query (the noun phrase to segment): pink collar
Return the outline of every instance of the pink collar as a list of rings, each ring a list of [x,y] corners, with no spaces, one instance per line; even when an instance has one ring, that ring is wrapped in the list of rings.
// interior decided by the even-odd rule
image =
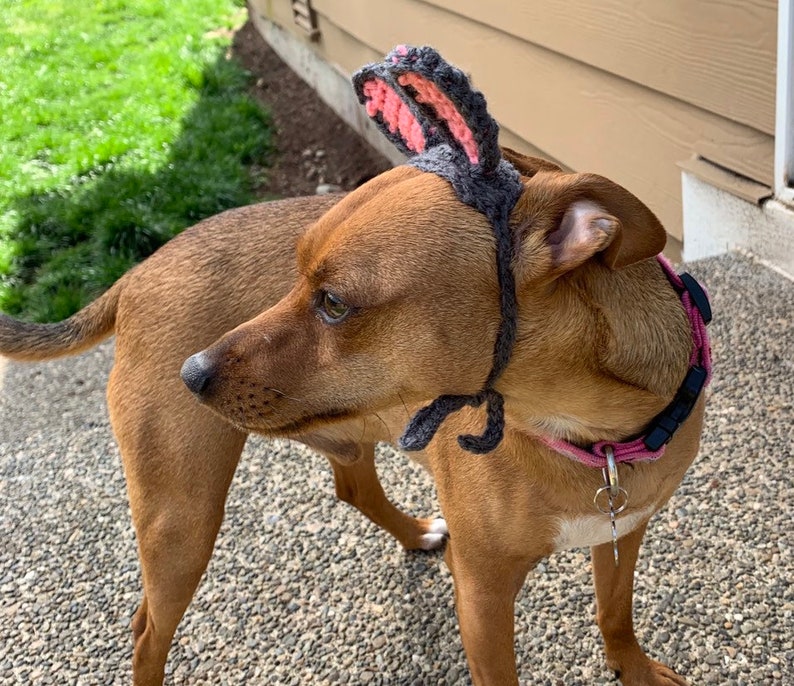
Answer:
[[[682,305],[690,321],[693,339],[693,346],[689,371],[671,403],[651,421],[644,435],[634,440],[619,443],[604,441],[596,443],[588,450],[563,440],[545,436],[537,437],[550,449],[588,466],[596,468],[607,467],[607,449],[612,449],[616,463],[655,460],[663,455],[667,444],[692,411],[701,392],[711,379],[711,358],[709,341],[705,326],[711,319],[711,311],[707,295],[702,286],[688,273],[677,274],[670,263],[663,255],[659,254],[657,259],[671,284],[681,298]]]

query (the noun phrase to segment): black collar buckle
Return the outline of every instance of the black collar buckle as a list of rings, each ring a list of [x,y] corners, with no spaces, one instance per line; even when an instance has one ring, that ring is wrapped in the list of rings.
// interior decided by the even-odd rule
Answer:
[[[691,413],[706,382],[708,375],[705,369],[698,364],[690,368],[673,400],[651,423],[643,442],[647,449],[654,452],[670,441],[676,431]]]

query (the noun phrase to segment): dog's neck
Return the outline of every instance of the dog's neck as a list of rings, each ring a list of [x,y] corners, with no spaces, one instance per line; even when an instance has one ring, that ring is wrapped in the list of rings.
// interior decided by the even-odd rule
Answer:
[[[595,374],[581,373],[582,370],[571,370],[571,377],[553,384],[538,384],[523,391],[513,389],[506,397],[507,428],[535,435],[564,440],[577,445],[585,446],[601,441],[622,441],[643,431],[652,418],[668,404],[654,394],[625,384],[613,378]]]
[[[499,387],[505,395],[508,427],[584,445],[601,440],[619,441],[642,432],[650,420],[671,401],[686,372],[692,345],[690,326],[676,294],[654,258],[613,273],[596,261],[557,281],[552,289],[542,289],[523,295],[519,312],[519,337],[511,363]],[[543,316],[543,326],[538,325],[538,316]]]

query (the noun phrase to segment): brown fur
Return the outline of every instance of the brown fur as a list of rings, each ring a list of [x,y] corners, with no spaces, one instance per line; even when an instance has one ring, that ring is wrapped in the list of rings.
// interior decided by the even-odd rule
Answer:
[[[19,359],[44,359],[81,350],[116,329],[116,360],[108,389],[111,418],[122,452],[143,570],[144,598],[134,620],[134,680],[137,685],[161,684],[169,643],[211,555],[228,487],[247,432],[295,437],[326,454],[333,463],[337,494],[389,531],[408,549],[437,544],[431,522],[402,515],[385,497],[374,470],[373,443],[396,438],[413,410],[442,393],[475,393],[489,372],[494,339],[500,322],[492,234],[485,218],[458,201],[445,181],[404,166],[382,175],[342,200],[309,197],[226,212],[189,229],[119,281],[107,294],[65,323],[47,327],[0,319],[0,352]],[[562,173],[550,163],[505,151],[524,176],[525,190],[511,218],[517,240],[518,338],[511,362],[497,386],[506,399],[506,438],[493,454],[477,457],[460,452],[456,436],[482,430],[482,411],[466,409],[450,417],[421,459],[434,475],[450,536],[446,557],[454,578],[461,633],[475,684],[517,684],[513,646],[513,602],[529,570],[558,546],[566,525],[594,514],[592,499],[602,474],[549,451],[534,436],[542,432],[584,444],[633,436],[669,401],[686,371],[692,341],[677,297],[652,257],[661,247],[665,233],[654,216],[634,196],[600,176]],[[620,538],[621,564],[615,569],[609,541],[592,547],[599,620],[610,666],[621,672],[625,686],[683,684],[685,680],[646,656],[633,636],[631,602],[634,563],[647,520],[670,497],[697,451],[703,410],[702,400],[660,461],[619,469],[636,527]],[[201,350],[207,377],[198,404],[178,378],[184,358]],[[354,308],[348,319],[330,324],[318,314],[318,297],[327,290]]]

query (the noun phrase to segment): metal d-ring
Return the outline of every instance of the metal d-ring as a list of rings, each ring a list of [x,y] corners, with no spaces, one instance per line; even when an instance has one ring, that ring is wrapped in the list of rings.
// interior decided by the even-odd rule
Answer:
[[[594,504],[597,509],[604,514],[614,516],[621,513],[628,505],[628,495],[626,489],[620,486],[617,465],[614,454],[614,449],[610,446],[605,446],[604,451],[607,463],[602,469],[603,476],[605,485],[597,489],[594,498]],[[602,504],[602,494],[606,494],[607,502]]]
[[[619,483],[618,473],[614,453],[612,446],[605,446],[604,450],[607,462],[606,467],[602,469],[606,485],[609,485],[610,497],[616,499],[621,489]]]

